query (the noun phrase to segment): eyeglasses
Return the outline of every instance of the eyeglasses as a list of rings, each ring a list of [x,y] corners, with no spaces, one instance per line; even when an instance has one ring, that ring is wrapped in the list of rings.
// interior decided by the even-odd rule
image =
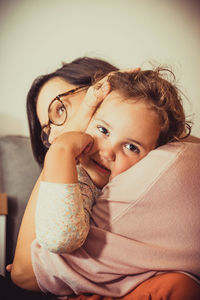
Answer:
[[[69,95],[73,95],[77,93],[88,89],[88,86],[81,86],[64,93],[58,95],[53,99],[49,105],[48,110],[48,115],[49,119],[48,124],[44,125],[41,130],[41,139],[44,146],[48,148],[50,147],[49,138],[50,133],[51,129],[51,124],[58,126],[62,125],[66,122],[67,118],[67,110],[64,102],[62,98]]]

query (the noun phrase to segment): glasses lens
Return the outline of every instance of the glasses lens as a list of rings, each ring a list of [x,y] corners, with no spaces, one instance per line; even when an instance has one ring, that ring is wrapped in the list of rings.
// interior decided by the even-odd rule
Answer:
[[[62,101],[58,100],[60,99],[55,99],[52,103],[50,107],[49,108],[49,118],[51,122],[55,125],[60,125],[64,124],[65,121],[67,117],[67,112],[65,106]]]
[[[43,145],[47,148],[49,148],[51,144],[50,145],[49,141],[50,127],[48,126],[46,126],[42,129],[41,134],[41,138]]]

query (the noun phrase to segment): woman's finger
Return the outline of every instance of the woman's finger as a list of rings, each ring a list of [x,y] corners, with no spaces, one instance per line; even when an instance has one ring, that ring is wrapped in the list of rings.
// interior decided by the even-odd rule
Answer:
[[[84,132],[87,128],[89,123],[97,108],[100,104],[105,98],[109,92],[110,90],[110,86],[108,82],[107,81],[102,84],[97,83],[89,88],[76,113],[70,121],[69,119],[64,128],[63,127],[63,132],[72,131],[80,131]]]
[[[87,108],[96,109],[96,108],[102,101],[106,97],[110,90],[110,84],[106,81],[104,82],[99,82],[89,88],[87,93],[86,94],[86,95],[80,106],[80,108],[84,109],[87,114]]]
[[[142,69],[139,67],[135,68],[131,68],[120,70],[121,73],[125,72],[132,73],[140,71]]]
[[[142,69],[139,67],[135,68],[132,68],[122,69],[110,72],[110,73],[100,80],[97,84],[102,84],[107,81],[108,77],[112,76],[113,75],[118,72],[123,73],[127,72],[128,73],[132,73],[140,71]]]
[[[10,264],[6,266],[6,270],[9,272],[11,272],[12,268],[12,266],[14,265]]]

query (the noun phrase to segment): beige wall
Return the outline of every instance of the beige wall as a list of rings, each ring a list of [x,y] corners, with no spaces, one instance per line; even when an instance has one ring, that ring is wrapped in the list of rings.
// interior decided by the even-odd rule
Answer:
[[[0,0],[0,100],[0,134],[21,134],[28,135],[28,127],[26,118],[25,103],[26,94],[32,82],[36,76],[51,71],[60,66],[62,61],[69,61],[81,56],[87,56],[103,58],[123,68],[139,66],[147,61],[155,61],[172,65],[179,81],[179,86],[190,100],[191,104],[184,104],[188,115],[193,113],[194,126],[192,133],[200,137],[200,15],[199,6],[195,5],[197,1],[187,0],[90,0]]]

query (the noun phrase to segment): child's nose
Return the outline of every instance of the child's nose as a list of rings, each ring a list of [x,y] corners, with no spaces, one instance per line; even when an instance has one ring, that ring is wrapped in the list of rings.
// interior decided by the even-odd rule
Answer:
[[[111,161],[115,161],[116,156],[115,153],[114,149],[110,146],[108,147],[104,147],[100,149],[99,154],[104,160]]]

